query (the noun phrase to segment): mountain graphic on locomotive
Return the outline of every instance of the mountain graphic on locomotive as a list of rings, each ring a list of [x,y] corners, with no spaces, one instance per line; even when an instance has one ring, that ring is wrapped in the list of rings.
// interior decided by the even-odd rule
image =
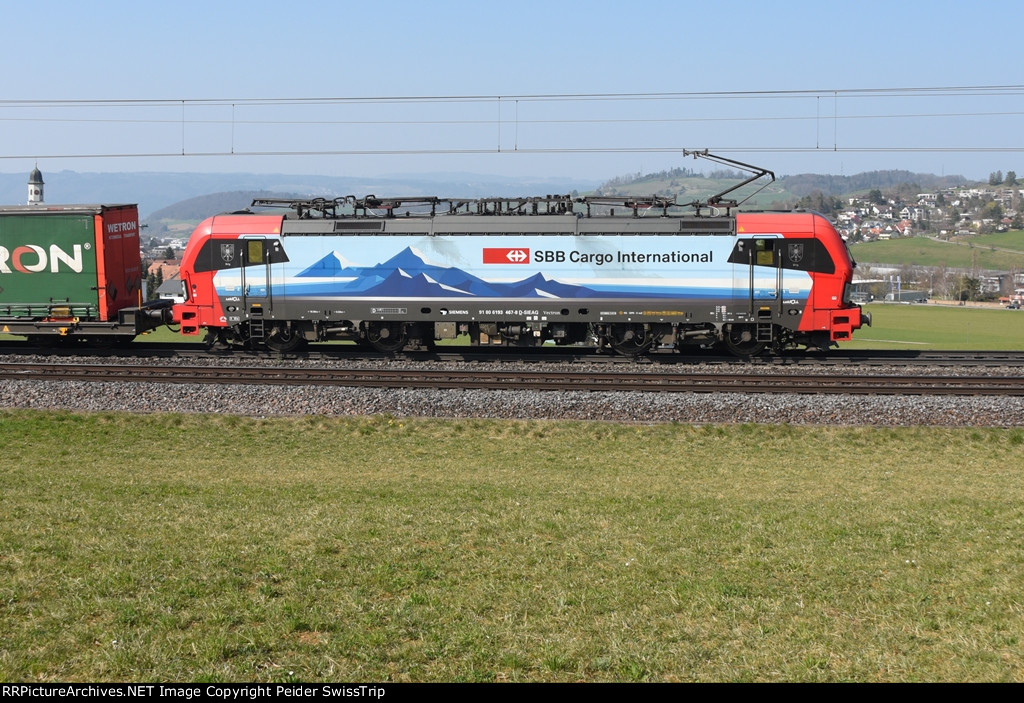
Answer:
[[[736,203],[720,197],[682,206],[665,197],[623,198],[557,196],[477,199],[344,197],[331,200],[255,200],[252,207],[288,208],[284,214],[264,211],[227,214],[206,219],[193,233],[181,263],[183,301],[172,312],[184,335],[206,334],[209,343],[261,346],[285,352],[312,341],[351,339],[385,352],[431,345],[436,340],[467,336],[472,345],[533,346],[549,342],[562,345],[591,343],[633,356],[659,345],[722,347],[742,357],[799,346],[823,350],[847,339],[871,318],[849,300],[854,264],[840,235],[822,215],[805,212],[731,213]]]

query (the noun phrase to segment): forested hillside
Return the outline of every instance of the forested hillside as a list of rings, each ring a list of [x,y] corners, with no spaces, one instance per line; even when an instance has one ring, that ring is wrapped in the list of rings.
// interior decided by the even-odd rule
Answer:
[[[249,207],[254,198],[296,198],[301,196],[291,194],[273,193],[265,191],[233,191],[229,192],[212,193],[184,200],[154,212],[146,220],[153,223],[161,221],[182,221],[201,220],[218,213],[238,211]]]
[[[825,211],[830,210],[815,200],[867,192],[872,189],[887,190],[902,187],[921,192],[966,184],[967,180],[961,176],[938,176],[899,170],[867,172],[850,176],[839,176],[823,174],[802,174],[780,177],[755,195],[748,206],[778,208],[795,206],[808,207]],[[611,179],[600,186],[597,192],[606,195],[628,195],[653,194],[676,197],[680,203],[704,198],[737,184],[749,175],[744,173],[720,170],[704,174],[688,169],[674,169],[657,173],[625,175]],[[762,179],[734,193],[733,197],[741,201],[766,183],[768,179]]]
[[[936,176],[932,174],[916,173],[900,170],[887,170],[866,172],[850,176],[842,176],[815,174],[800,174],[781,177],[780,182],[784,189],[801,197],[817,191],[834,196],[862,192],[873,189],[891,189],[903,184],[917,184],[922,190],[934,190],[962,185],[968,181],[961,176]]]

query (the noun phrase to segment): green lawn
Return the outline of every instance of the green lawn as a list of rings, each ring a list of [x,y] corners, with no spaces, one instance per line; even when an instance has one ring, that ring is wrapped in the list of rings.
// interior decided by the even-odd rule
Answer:
[[[931,305],[915,305],[875,303],[863,306],[872,316],[872,326],[862,328],[854,333],[852,342],[841,343],[841,348],[861,349],[1015,350],[1024,350],[1024,310],[1009,310],[1002,308],[986,308]]]
[[[219,416],[72,414],[0,411],[5,456],[0,468],[0,681],[1019,681],[1024,679],[1022,431],[671,425],[317,418],[256,420]]]

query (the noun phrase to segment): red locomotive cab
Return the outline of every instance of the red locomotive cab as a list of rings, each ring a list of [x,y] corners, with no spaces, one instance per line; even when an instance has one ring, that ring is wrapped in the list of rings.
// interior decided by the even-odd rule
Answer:
[[[741,239],[752,239],[751,244],[773,249],[765,252],[762,265],[779,269],[778,300],[783,301],[795,291],[790,289],[787,272],[801,272],[810,278],[810,287],[797,330],[812,339],[820,346],[851,339],[853,331],[870,322],[870,318],[849,299],[853,272],[853,263],[842,239],[833,226],[823,216],[813,213],[758,213],[739,215],[737,219],[737,236]]]
[[[183,302],[174,306],[172,312],[173,322],[180,325],[181,334],[191,336],[198,335],[201,327],[210,316],[212,309],[217,297],[213,295],[212,275],[207,277],[196,273],[195,264],[197,253],[212,234],[214,218],[209,218],[200,224],[193,232],[182,258],[180,269]]]
[[[174,306],[173,317],[183,335],[199,335],[202,329],[212,330],[223,329],[231,325],[216,287],[215,278],[218,272],[243,267],[243,251],[239,240],[248,236],[275,236],[280,234],[282,216],[221,215],[205,220],[195,229],[185,251],[180,272],[184,302]]]
[[[851,297],[854,263],[842,238],[831,224],[823,217],[815,214],[815,238],[823,244],[836,267],[833,274],[813,274],[815,291],[811,320],[804,319],[816,330],[829,330],[831,342],[850,341],[853,331],[871,323],[870,315],[862,312],[860,306],[852,303]]]

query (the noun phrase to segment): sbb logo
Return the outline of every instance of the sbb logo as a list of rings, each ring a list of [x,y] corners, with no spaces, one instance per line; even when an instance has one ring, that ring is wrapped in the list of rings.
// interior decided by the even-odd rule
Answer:
[[[529,248],[483,248],[483,264],[529,264],[531,259]]]

